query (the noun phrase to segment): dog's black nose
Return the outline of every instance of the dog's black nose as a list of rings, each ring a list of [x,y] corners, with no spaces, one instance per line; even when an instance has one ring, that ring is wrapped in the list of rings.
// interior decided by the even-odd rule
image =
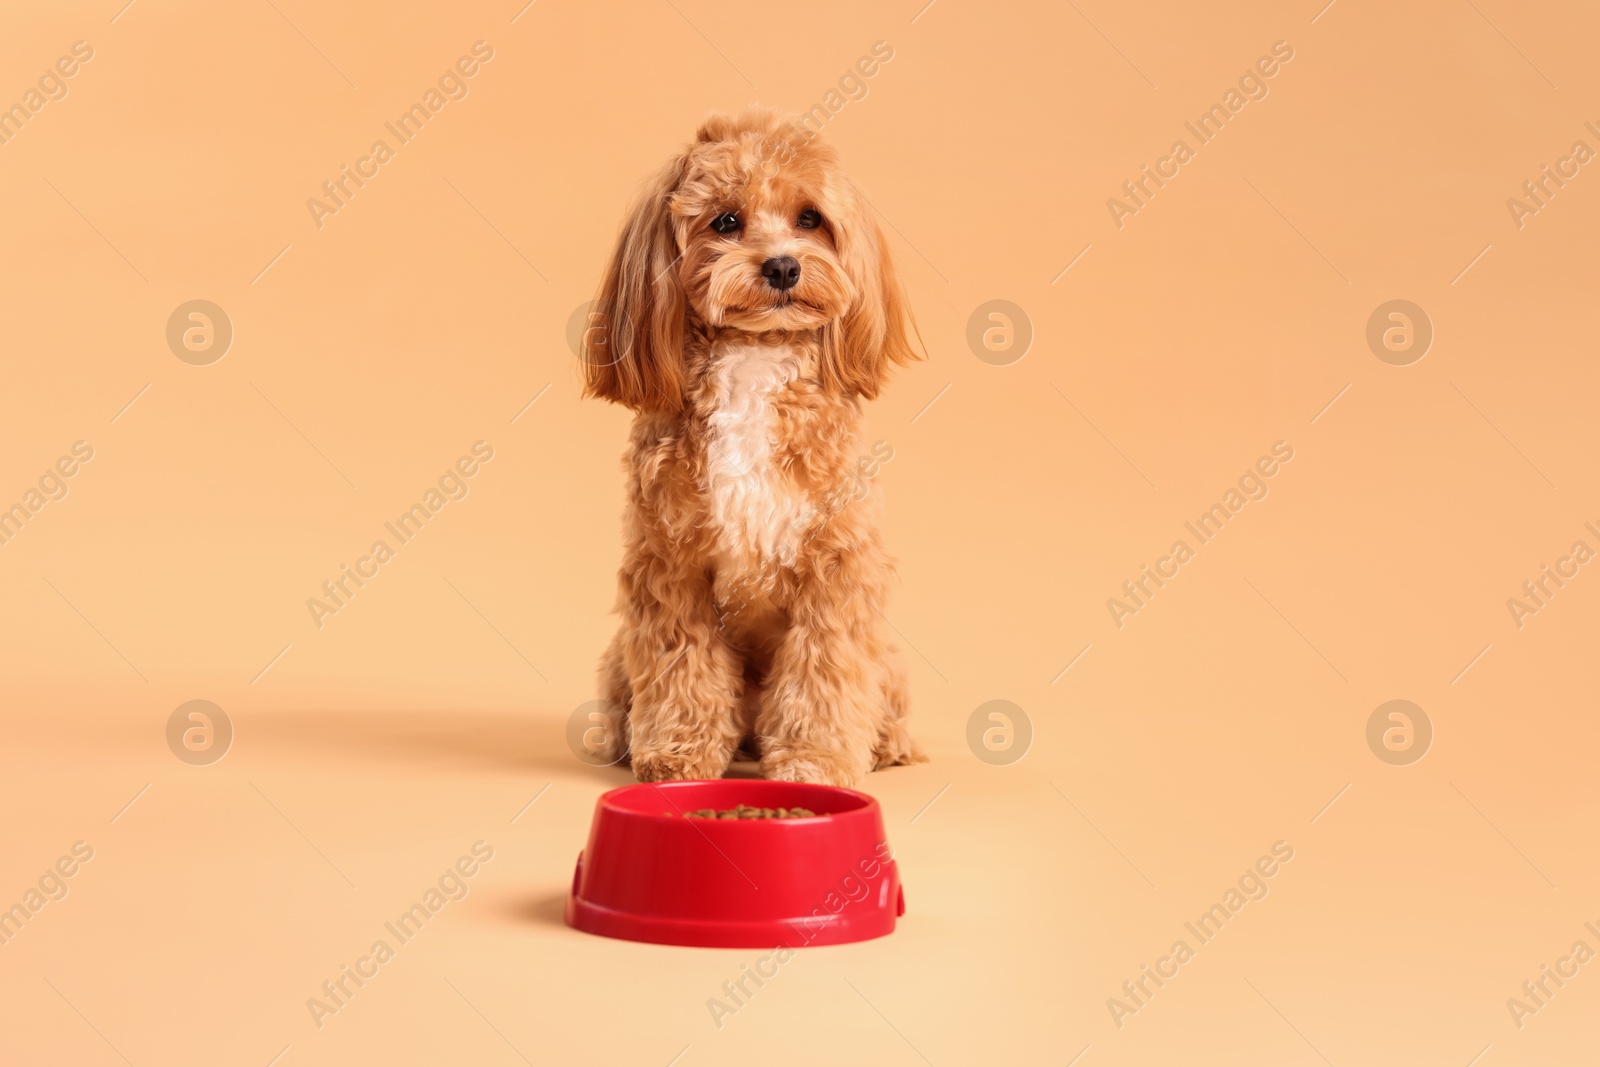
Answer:
[[[762,268],[762,274],[771,288],[781,291],[789,289],[797,284],[800,276],[800,266],[795,258],[788,256],[767,259]]]

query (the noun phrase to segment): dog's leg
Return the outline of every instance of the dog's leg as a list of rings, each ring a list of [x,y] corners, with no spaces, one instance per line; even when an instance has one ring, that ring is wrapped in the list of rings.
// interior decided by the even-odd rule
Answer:
[[[631,575],[634,592],[626,601],[634,614],[622,640],[622,654],[633,695],[629,719],[633,773],[639,781],[719,777],[726,771],[743,733],[741,706],[743,685],[742,660],[726,643],[718,629],[709,586],[703,574],[647,574],[637,570]],[[663,567],[663,561],[644,561],[642,567]]]
[[[874,752],[874,769],[925,762],[929,760],[910,734],[906,724],[909,714],[909,683],[903,659],[898,648],[890,646],[886,651],[883,684],[883,698],[887,711]]]
[[[622,759],[629,749],[628,733],[629,723],[628,714],[632,704],[632,687],[627,674],[623,653],[624,633],[620,628],[613,637],[601,659],[598,672],[598,689],[602,706],[604,743],[594,755],[608,765],[614,764]]]
[[[740,719],[741,727],[741,742],[733,758],[733,762],[759,762],[760,753],[755,731],[755,726],[763,700],[763,687],[759,677],[753,677],[747,665],[744,676],[744,690],[741,703]]]
[[[798,602],[790,607],[790,624],[772,664],[757,729],[761,744],[763,771],[768,778],[847,786],[854,784],[874,767],[874,753],[888,710],[884,702],[884,661],[887,647],[881,636],[881,620],[872,604],[883,595],[881,585],[863,576],[842,575],[836,580],[810,582],[801,587]]]

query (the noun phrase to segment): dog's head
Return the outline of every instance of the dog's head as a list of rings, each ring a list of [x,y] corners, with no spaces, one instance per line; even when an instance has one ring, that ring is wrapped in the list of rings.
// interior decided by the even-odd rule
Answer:
[[[880,230],[864,198],[841,172],[834,153],[795,123],[755,109],[735,117],[713,116],[702,125],[695,142],[666,164],[651,181],[625,224],[603,281],[583,350],[588,393],[638,410],[677,411],[683,405],[685,335],[692,320],[716,329],[745,331],[821,331],[820,385],[846,395],[877,396],[891,364],[917,358],[906,337],[909,315]]]

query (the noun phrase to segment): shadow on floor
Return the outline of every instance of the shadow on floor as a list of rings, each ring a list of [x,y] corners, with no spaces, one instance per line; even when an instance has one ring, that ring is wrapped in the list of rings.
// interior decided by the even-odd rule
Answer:
[[[260,752],[351,762],[467,767],[522,773],[535,769],[580,775],[613,788],[634,782],[627,762],[599,768],[579,760],[566,745],[566,717],[547,714],[458,710],[427,711],[339,710],[320,712],[287,711],[256,714],[238,723],[239,736]],[[724,777],[754,780],[761,777],[758,763],[735,761]]]
[[[500,902],[493,910],[500,918],[514,922],[545,926],[565,927],[564,910],[567,894],[564,890],[560,893],[533,897],[521,896]]]
[[[634,780],[626,764],[598,768],[582,762],[568,749],[565,738],[566,717],[547,714],[460,710],[422,711],[372,710],[339,710],[322,712],[285,711],[254,715],[237,723],[239,738],[258,751],[352,762],[467,767],[524,773],[534,768],[586,776],[616,787]]]

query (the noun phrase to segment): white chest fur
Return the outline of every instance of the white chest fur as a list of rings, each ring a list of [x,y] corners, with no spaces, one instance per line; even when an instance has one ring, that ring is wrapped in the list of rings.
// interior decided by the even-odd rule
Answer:
[[[776,459],[775,439],[778,429],[774,400],[800,373],[799,355],[790,347],[739,343],[720,348],[714,353],[711,375],[712,410],[707,418],[706,487],[719,549],[719,577],[736,581],[755,577],[794,560],[811,508],[789,483]]]

